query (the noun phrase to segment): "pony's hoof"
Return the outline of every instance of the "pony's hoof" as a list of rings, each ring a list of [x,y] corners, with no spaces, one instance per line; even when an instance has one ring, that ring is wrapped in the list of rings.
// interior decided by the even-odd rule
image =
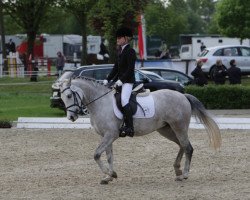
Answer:
[[[111,177],[116,178],[118,178],[117,173],[114,171],[111,175]]]
[[[108,181],[106,180],[101,180],[100,184],[103,185],[107,185],[108,183]]]
[[[176,176],[175,181],[182,181],[184,177],[182,176],[184,175],[179,175],[181,176]]]
[[[181,176],[182,174],[182,170],[176,170],[176,176]]]
[[[184,173],[183,177],[184,179],[188,179],[188,175],[187,174],[185,175]]]
[[[114,179],[112,178],[114,177],[112,177],[108,175],[109,176],[107,176],[101,180],[100,184],[104,184],[102,185],[107,184]]]

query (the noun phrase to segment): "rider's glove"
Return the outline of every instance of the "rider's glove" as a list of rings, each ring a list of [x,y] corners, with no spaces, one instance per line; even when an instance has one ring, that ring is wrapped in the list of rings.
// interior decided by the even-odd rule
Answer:
[[[105,87],[108,83],[108,80],[104,79],[106,80],[103,80],[103,84]]]
[[[121,80],[117,80],[119,81],[116,81],[115,86],[119,86],[118,87],[122,86],[123,82],[122,84]]]

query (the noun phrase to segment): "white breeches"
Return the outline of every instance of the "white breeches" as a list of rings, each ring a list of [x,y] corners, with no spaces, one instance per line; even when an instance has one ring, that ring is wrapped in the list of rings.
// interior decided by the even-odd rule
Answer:
[[[133,84],[131,83],[124,83],[122,86],[121,97],[121,101],[122,107],[126,106],[129,102],[130,97],[132,92],[133,86]]]

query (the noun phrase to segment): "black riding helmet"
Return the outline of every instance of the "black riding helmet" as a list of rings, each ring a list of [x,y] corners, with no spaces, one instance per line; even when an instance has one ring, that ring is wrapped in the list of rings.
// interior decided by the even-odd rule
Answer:
[[[124,36],[131,37],[132,39],[133,35],[132,30],[128,28],[124,27],[123,27],[119,29],[118,29],[116,33],[116,37],[126,37]]]

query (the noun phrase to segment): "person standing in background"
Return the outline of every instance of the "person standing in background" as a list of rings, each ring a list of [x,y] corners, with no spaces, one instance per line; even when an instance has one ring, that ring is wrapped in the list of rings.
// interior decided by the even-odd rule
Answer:
[[[214,69],[214,71],[213,75],[214,81],[216,85],[221,85],[225,84],[227,72],[226,68],[222,63],[221,59],[217,59],[216,62],[217,63],[212,66],[212,69]]]
[[[16,52],[16,46],[14,42],[13,43],[12,39],[10,39],[8,45],[7,44],[8,49],[7,47],[8,51],[9,54],[11,52],[14,53]]]
[[[201,86],[207,85],[207,79],[204,73],[201,68],[203,64],[204,63],[200,60],[198,60],[196,66],[196,67],[191,73],[191,74],[194,78],[194,81],[196,85]]]
[[[201,53],[205,48],[206,50],[206,47],[202,41],[201,44],[200,49]]]
[[[105,39],[103,38],[102,37],[102,41],[100,45],[100,50],[99,54],[103,56],[104,61],[108,63],[109,57],[109,53],[105,44],[104,45]]]
[[[59,52],[61,51],[57,52],[57,56],[56,65],[58,77],[60,77],[62,73],[65,63],[65,59],[61,52]]]
[[[241,84],[241,69],[236,66],[236,62],[233,58],[230,62],[230,66],[232,66],[228,69],[229,83],[232,84]]]

